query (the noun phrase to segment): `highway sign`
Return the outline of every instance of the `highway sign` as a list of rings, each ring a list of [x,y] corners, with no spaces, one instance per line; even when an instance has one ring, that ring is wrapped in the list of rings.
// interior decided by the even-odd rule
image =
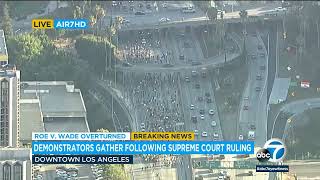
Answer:
[[[222,169],[221,164],[221,162],[219,161],[198,161],[193,163],[193,168],[198,169]]]
[[[241,161],[235,161],[234,164],[234,168],[237,169],[255,169],[257,164],[258,164],[258,161],[254,161],[245,160]]]

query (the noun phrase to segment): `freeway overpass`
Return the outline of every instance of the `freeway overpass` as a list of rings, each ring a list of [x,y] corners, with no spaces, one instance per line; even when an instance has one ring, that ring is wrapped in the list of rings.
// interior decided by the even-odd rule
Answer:
[[[171,27],[182,28],[188,26],[198,26],[203,25],[220,23],[223,20],[218,17],[218,19],[214,21],[210,21],[208,17],[203,15],[198,14],[195,16],[186,15],[177,13],[171,13],[161,14],[149,14],[142,16],[136,16],[132,15],[124,16],[124,18],[130,20],[131,24],[122,25],[119,30],[122,31],[132,30],[155,29],[169,28]],[[281,18],[285,13],[284,11],[275,11],[274,9],[280,5],[276,3],[273,3],[266,6],[258,7],[251,9],[247,9],[248,17],[245,21],[249,23],[255,22],[259,20],[276,20]],[[228,24],[231,23],[238,23],[242,21],[240,18],[239,11],[232,12],[224,14],[223,22]],[[172,20],[164,23],[159,23],[159,17],[167,17]]]

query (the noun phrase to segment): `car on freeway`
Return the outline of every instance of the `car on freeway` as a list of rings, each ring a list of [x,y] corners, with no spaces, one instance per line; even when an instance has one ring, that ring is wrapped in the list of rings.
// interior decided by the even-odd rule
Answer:
[[[192,103],[190,106],[191,111],[192,110],[196,109],[195,108],[195,107]]]
[[[145,13],[140,11],[138,11],[134,13],[136,14],[134,15],[145,15]]]
[[[205,120],[205,116],[204,115],[200,115],[200,119],[203,120]]]
[[[138,5],[139,8],[142,8],[143,6],[142,2],[141,4],[140,2]]]
[[[151,9],[151,4],[147,4],[146,7],[147,9]]]
[[[199,135],[199,131],[198,130],[194,130],[194,135],[197,136]]]
[[[253,59],[257,59],[257,56],[255,55],[251,55],[252,60]]]
[[[200,109],[199,112],[202,116],[203,115],[205,114],[205,110],[204,109]]]
[[[122,65],[124,67],[132,67],[132,64],[125,62],[123,62]]]
[[[163,8],[167,8],[167,3],[163,3],[162,6]]]
[[[203,97],[201,96],[199,96],[198,99],[198,101],[202,102],[203,101]]]
[[[263,66],[260,66],[260,70],[265,70],[266,69],[265,65],[261,65]]]
[[[257,127],[253,124],[251,124],[250,127],[251,130],[255,130],[256,128]]]
[[[171,64],[167,63],[168,64],[164,64],[163,67],[173,67],[175,65]]]
[[[255,91],[260,92],[261,91],[261,87],[257,87],[256,86]]]
[[[171,20],[168,18],[162,17],[164,18],[160,18],[159,21],[161,23],[169,22]]]
[[[243,98],[245,99],[243,100],[249,100],[249,97],[247,96]]]
[[[190,80],[188,76],[186,76],[185,79],[186,82],[190,82]]]
[[[262,80],[262,76],[261,75],[257,75],[256,78],[256,80]]]
[[[190,7],[184,7],[182,10],[183,13],[195,13],[196,12],[194,8],[189,6]]]
[[[201,65],[202,63],[198,61],[194,61],[190,64],[193,66]]]
[[[197,71],[192,71],[191,74],[193,77],[197,76]]]
[[[283,7],[276,7],[275,10],[278,11],[286,11],[287,9]]]
[[[212,121],[211,124],[212,127],[215,127],[217,125],[216,121]]]
[[[210,93],[208,92],[206,92],[205,95],[206,97],[210,97]]]
[[[145,132],[145,128],[143,128],[142,127],[141,132]]]
[[[145,129],[145,123],[141,123],[140,127],[141,129]]]
[[[179,60],[184,60],[185,56],[183,55],[179,55]]]
[[[261,53],[258,55],[262,58],[266,57],[265,56],[265,53]]]
[[[200,89],[200,84],[195,84],[195,88],[198,89]]]
[[[239,136],[239,140],[243,140],[243,138],[244,140],[243,135],[240,134]]]
[[[212,109],[209,110],[209,115],[214,115],[214,110]]]
[[[261,50],[262,49],[262,45],[259,44],[258,46],[258,50]]]
[[[220,176],[222,175],[218,176],[218,180],[225,180],[224,176]]]
[[[202,132],[202,137],[207,137],[208,135],[208,133],[206,132]]]
[[[249,108],[246,104],[243,108],[243,110],[248,110]]]
[[[191,119],[191,120],[193,123],[197,123],[197,117],[196,116],[192,116]]]
[[[217,140],[219,137],[218,133],[214,133],[213,136],[214,140]]]
[[[212,99],[211,98],[207,98],[206,102],[208,103],[212,103]]]

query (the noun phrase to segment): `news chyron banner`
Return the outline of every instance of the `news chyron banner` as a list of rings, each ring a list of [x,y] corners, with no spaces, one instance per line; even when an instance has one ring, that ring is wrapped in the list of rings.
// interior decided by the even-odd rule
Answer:
[[[196,141],[195,136],[193,132],[136,132],[106,133],[95,132],[93,133],[48,133],[41,132],[32,134],[32,162],[35,164],[133,164],[133,155],[152,154],[156,155],[167,154],[175,155],[192,154],[254,154],[254,141]]]

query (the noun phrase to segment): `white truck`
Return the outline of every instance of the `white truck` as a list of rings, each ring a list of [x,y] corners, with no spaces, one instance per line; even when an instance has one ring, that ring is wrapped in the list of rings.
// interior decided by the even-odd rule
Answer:
[[[253,131],[249,131],[248,134],[248,140],[255,140],[255,132]]]

